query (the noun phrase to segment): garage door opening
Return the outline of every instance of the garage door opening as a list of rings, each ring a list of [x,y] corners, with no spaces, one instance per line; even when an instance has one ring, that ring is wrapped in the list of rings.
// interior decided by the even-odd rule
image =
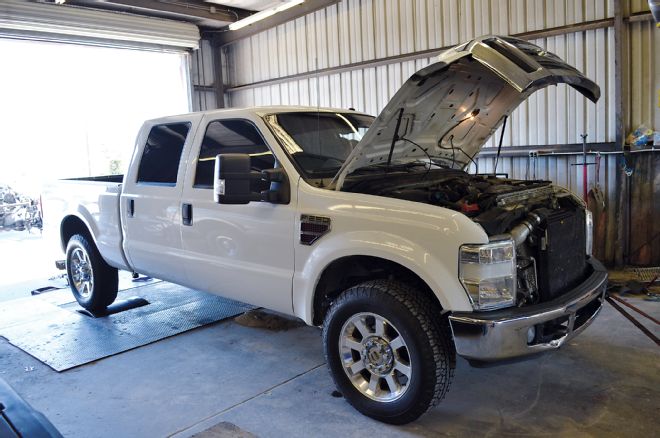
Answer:
[[[181,51],[152,51],[9,39],[0,39],[0,52],[3,58],[3,67],[0,71],[0,117],[2,127],[0,169],[0,264],[0,301],[27,295],[31,290],[42,286],[55,274],[52,241],[43,238],[38,227],[30,227],[30,202],[38,203],[45,186],[55,179],[99,175],[122,174],[128,164],[140,125],[147,119],[190,111],[188,53]]]

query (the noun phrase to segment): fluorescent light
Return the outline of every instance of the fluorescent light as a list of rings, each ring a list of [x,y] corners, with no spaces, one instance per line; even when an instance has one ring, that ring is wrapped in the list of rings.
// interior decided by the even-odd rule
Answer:
[[[230,30],[237,30],[247,26],[271,16],[279,12],[281,12],[304,2],[304,0],[289,0],[277,6],[269,8],[251,15],[243,19],[230,24],[229,27]]]

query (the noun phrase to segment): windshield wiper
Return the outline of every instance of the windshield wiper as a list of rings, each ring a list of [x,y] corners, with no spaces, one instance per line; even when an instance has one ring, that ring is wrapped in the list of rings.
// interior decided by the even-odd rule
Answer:
[[[335,175],[341,167],[342,166],[338,166],[334,167],[331,167],[315,169],[304,169],[305,173],[309,174],[310,175],[323,175],[330,174]]]
[[[428,162],[418,161],[412,161],[408,162],[395,164],[378,163],[373,164],[356,169],[353,173],[356,173],[364,171],[386,171],[394,169],[397,170],[408,170],[415,167],[421,166],[425,167],[428,166]]]

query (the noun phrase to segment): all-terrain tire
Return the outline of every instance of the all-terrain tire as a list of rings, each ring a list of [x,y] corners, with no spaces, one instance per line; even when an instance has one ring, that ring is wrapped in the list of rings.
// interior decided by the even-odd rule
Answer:
[[[363,414],[380,421],[392,424],[405,424],[415,420],[441,401],[449,389],[454,373],[456,356],[447,317],[442,315],[440,306],[428,296],[412,286],[392,280],[373,280],[355,286],[341,293],[332,303],[324,321],[323,332],[323,342],[326,360],[336,386],[350,404]],[[408,363],[410,375],[405,376],[397,371],[397,361],[390,361],[392,369],[387,367],[387,360],[399,355],[399,363]],[[386,329],[381,339],[377,336],[375,326],[378,322],[383,323]],[[363,337],[358,326],[370,333],[369,322],[374,321],[374,333]],[[365,390],[374,377],[378,385],[375,391]],[[368,362],[368,366],[355,374],[351,368],[351,362],[358,369]],[[396,347],[401,341],[395,342],[400,335],[406,347]],[[360,338],[360,345],[354,343],[356,336]],[[390,373],[395,373],[396,380],[392,380]],[[396,390],[403,392],[397,396]],[[388,350],[386,344],[393,347]],[[361,355],[358,350],[364,348]]]
[[[102,313],[116,299],[118,290],[118,270],[108,265],[103,259],[94,243],[89,241],[87,237],[77,234],[71,237],[67,245],[66,258],[67,275],[73,295],[81,306],[93,313]]]

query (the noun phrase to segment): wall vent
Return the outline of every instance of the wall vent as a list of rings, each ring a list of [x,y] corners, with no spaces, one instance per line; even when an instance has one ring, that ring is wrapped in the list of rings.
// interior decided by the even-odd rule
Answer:
[[[327,217],[309,215],[301,214],[300,243],[306,245],[312,245],[317,240],[325,234],[330,231],[331,220]]]

